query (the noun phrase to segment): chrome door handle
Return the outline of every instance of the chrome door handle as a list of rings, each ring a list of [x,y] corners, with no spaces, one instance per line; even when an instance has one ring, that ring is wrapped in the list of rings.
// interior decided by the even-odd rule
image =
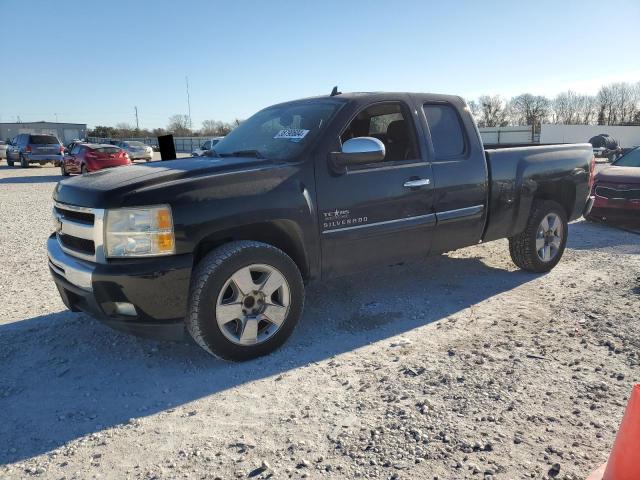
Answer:
[[[417,179],[415,180],[409,180],[404,183],[404,187],[410,188],[414,188],[426,186],[430,184],[430,179]]]

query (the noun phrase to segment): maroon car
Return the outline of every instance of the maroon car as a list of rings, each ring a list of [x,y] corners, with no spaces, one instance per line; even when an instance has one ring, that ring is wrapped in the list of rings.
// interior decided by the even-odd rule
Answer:
[[[67,176],[71,174],[80,174],[118,166],[131,165],[131,161],[126,151],[116,146],[84,143],[78,143],[73,146],[71,151],[65,156],[61,164],[61,172],[63,176]]]
[[[596,175],[592,193],[595,197],[594,203],[588,218],[590,220],[610,220],[617,223],[631,224],[635,225],[640,224],[640,147],[636,147],[621,157],[610,166],[600,171]]]

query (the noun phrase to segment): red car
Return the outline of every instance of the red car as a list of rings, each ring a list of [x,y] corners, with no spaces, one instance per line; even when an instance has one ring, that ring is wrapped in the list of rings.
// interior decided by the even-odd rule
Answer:
[[[118,147],[111,145],[79,143],[74,145],[71,151],[65,155],[60,167],[63,176],[67,176],[71,174],[79,174],[96,171],[101,169],[128,165],[132,163],[126,151]]]
[[[608,167],[596,174],[592,193],[595,197],[594,203],[588,218],[590,220],[607,220],[627,224],[640,224],[640,147],[636,147],[622,156]]]

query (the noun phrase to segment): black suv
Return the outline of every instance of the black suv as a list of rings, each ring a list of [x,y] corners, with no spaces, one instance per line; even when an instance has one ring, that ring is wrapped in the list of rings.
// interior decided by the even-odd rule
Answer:
[[[26,168],[32,163],[39,163],[42,165],[49,162],[53,162],[56,165],[61,162],[64,154],[64,148],[56,136],[48,134],[32,134],[24,133],[18,135],[12,139],[7,149],[7,164],[12,167],[15,162],[19,162],[22,168]]]

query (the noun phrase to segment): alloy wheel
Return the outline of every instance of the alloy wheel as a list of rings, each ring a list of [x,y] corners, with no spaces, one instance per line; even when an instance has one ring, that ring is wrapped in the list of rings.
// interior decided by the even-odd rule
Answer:
[[[563,222],[557,214],[550,213],[544,217],[539,226],[536,234],[535,247],[539,259],[544,262],[549,262],[555,258],[558,253],[562,243],[563,233]]]
[[[273,266],[262,264],[252,264],[236,271],[224,284],[217,299],[215,308],[216,320],[221,331],[228,340],[239,345],[255,345],[265,342],[277,332],[286,320],[291,302],[291,295],[289,286],[283,274]]]

